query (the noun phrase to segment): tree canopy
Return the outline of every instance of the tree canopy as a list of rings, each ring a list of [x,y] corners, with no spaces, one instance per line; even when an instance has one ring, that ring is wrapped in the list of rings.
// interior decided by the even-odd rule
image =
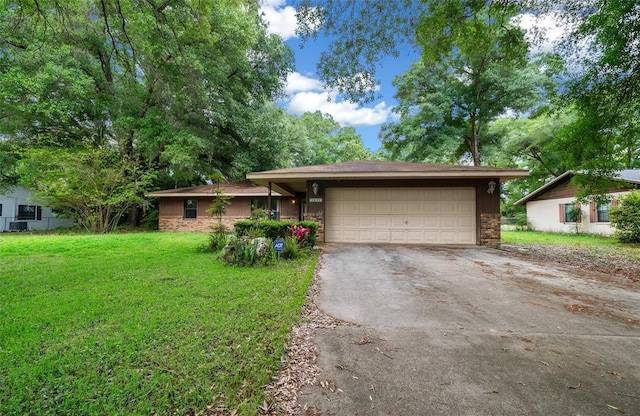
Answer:
[[[226,172],[232,171],[236,157],[255,137],[255,128],[245,121],[256,119],[266,104],[281,93],[287,75],[293,68],[292,52],[277,35],[269,35],[261,20],[257,2],[206,0],[195,2],[163,2],[136,0],[71,0],[64,2],[51,0],[29,1],[0,0],[0,96],[0,123],[3,135],[0,162],[6,165],[28,159],[31,149],[77,149],[116,153],[113,164],[133,164],[140,170],[170,177],[178,184],[187,184],[203,179],[216,169]],[[18,175],[2,175],[2,181],[17,181]]]

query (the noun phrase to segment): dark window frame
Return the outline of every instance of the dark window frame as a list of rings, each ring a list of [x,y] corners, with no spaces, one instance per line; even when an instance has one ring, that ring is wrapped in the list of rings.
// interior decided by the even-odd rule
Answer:
[[[16,219],[20,221],[37,221],[42,220],[42,210],[40,206],[34,205],[18,205],[18,214]]]
[[[184,200],[184,218],[187,219],[196,219],[197,217],[198,200],[194,199],[188,199]]]
[[[601,204],[596,204],[596,221],[600,223],[606,223],[610,222],[610,218],[609,214],[611,206],[611,205],[610,201],[609,203]]]
[[[251,211],[252,213],[256,210],[264,210],[266,213],[268,210],[268,197],[260,197],[258,198],[252,198],[250,202]],[[272,197],[272,206],[276,207],[271,212],[270,218],[278,220],[280,219],[280,215],[281,203],[279,198]]]

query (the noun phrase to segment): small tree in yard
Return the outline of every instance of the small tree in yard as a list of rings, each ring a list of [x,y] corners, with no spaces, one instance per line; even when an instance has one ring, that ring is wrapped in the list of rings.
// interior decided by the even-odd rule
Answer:
[[[214,197],[210,207],[205,211],[208,213],[216,216],[218,220],[218,224],[212,227],[213,231],[210,235],[211,245],[211,249],[215,251],[220,249],[226,245],[228,238],[225,225],[222,222],[222,217],[226,212],[228,207],[231,203],[233,196],[225,195],[221,188],[221,183],[225,182],[225,178],[220,172],[216,172],[210,179],[216,184],[212,192]]]
[[[621,242],[628,243],[640,243],[640,191],[634,190],[628,194],[621,198],[617,207],[612,207],[610,211],[611,224],[617,228],[616,235]]]

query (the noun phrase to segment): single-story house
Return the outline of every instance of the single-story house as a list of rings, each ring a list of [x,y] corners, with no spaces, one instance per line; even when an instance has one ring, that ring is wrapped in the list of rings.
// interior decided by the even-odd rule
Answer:
[[[66,227],[71,227],[76,224],[74,220],[55,216],[50,208],[32,203],[32,192],[24,187],[14,187],[5,194],[0,194],[0,232],[11,231],[44,230]]]
[[[640,169],[631,169],[617,172],[613,179],[620,182],[620,186],[608,190],[607,194],[612,202],[604,203],[591,202],[587,205],[582,205],[576,201],[576,196],[579,190],[577,185],[571,183],[571,179],[577,174],[572,171],[568,171],[537,189],[515,203],[516,206],[525,204],[529,226],[532,230],[562,233],[575,232],[577,226],[581,232],[593,234],[610,235],[615,232],[615,228],[610,225],[609,212],[611,206],[616,204],[617,200],[631,189],[637,188],[640,183]]]
[[[300,200],[293,196],[284,196],[263,186],[258,186],[247,180],[243,181],[164,190],[151,193],[148,195],[159,198],[159,230],[164,231],[211,231],[211,226],[218,223],[218,219],[205,211],[210,208],[215,196],[214,191],[219,187],[223,195],[232,197],[225,213],[222,217],[222,223],[230,229],[235,221],[249,219],[253,209],[267,210],[271,201],[271,218],[278,219],[290,219],[297,220],[302,217]]]
[[[332,243],[460,244],[472,244],[494,246],[500,243],[500,183],[528,175],[528,171],[519,169],[381,161],[357,161],[250,173],[247,179],[279,194],[283,198],[291,198],[299,203],[301,218],[318,222],[319,228],[318,242]]]

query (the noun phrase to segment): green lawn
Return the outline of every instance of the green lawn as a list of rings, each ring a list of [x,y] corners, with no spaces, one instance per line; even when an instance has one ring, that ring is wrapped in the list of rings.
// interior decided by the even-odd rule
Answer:
[[[534,231],[501,231],[502,242],[508,244],[549,244],[572,245],[584,245],[613,246],[624,246],[614,237],[601,236],[589,234],[570,234],[550,233]]]
[[[299,320],[317,257],[294,261],[282,261],[273,267],[237,268],[221,265],[213,255],[202,250],[207,241],[207,235],[188,233],[144,233],[101,235],[0,235],[0,415],[21,414],[194,414],[211,404],[243,414],[254,414],[265,398],[262,391],[278,370],[286,336],[293,323]]]

